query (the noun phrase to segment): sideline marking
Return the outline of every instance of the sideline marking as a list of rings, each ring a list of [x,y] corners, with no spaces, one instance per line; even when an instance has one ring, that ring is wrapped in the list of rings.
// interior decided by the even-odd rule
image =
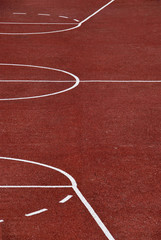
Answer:
[[[27,214],[24,215],[27,217],[28,217],[42,213],[48,211],[48,209],[44,209],[46,208],[40,210]]]
[[[60,201],[58,202],[60,203],[64,203],[71,199],[73,196],[74,195],[69,195]]]
[[[0,35],[33,35],[46,34],[57,33],[69,31],[76,29],[82,26],[82,24],[90,19],[100,12],[116,0],[112,0],[110,1],[106,4],[100,8],[92,14],[90,15],[86,18],[78,23],[70,23],[72,24],[76,24],[76,26],[69,28],[61,30],[50,31],[44,32],[37,32],[23,33],[19,32],[21,33],[0,33]],[[40,24],[40,23],[15,23],[11,22],[11,23],[0,22],[0,24]],[[65,16],[60,16],[58,17],[62,17],[69,18]],[[41,25],[42,24],[44,23],[41,23]],[[51,23],[54,24],[56,23]]]
[[[79,190],[77,186],[77,184],[75,180],[71,175],[64,171],[58,168],[53,167],[49,165],[37,162],[22,159],[14,158],[4,157],[0,157],[1,160],[5,160],[18,162],[22,162],[26,163],[40,166],[54,170],[66,176],[70,181],[72,185],[72,188],[81,201],[93,218],[102,231],[109,240],[115,240],[111,234],[102,221],[94,210],[82,194]]]
[[[35,68],[48,70],[60,72],[68,75],[69,76],[70,76],[75,80],[73,85],[70,87],[60,91],[52,93],[42,95],[27,97],[22,97],[8,98],[0,99],[0,101],[6,101],[21,100],[34,99],[46,97],[52,96],[67,92],[77,87],[78,86],[80,81],[78,77],[75,75],[71,73],[64,70],[57,69],[55,68],[39,66],[32,65],[20,64],[12,64],[4,63],[0,63],[0,66],[7,66],[24,67]]]

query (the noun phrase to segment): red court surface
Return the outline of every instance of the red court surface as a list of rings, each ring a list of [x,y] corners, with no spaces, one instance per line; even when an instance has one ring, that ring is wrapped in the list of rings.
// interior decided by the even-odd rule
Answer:
[[[159,0],[110,1],[82,1],[20,1],[2,1],[0,9],[0,40],[1,49],[0,58],[0,125],[1,129],[0,162],[0,237],[4,240],[36,239],[81,240],[114,240],[159,240],[161,235],[160,226],[160,180],[161,130],[161,99],[160,36],[161,4]],[[63,31],[65,23],[73,23],[75,18],[81,22],[89,16],[92,17],[72,30]],[[58,169],[75,179],[70,186],[69,178],[54,170]],[[59,25],[53,24],[54,28],[48,23],[62,23]]]

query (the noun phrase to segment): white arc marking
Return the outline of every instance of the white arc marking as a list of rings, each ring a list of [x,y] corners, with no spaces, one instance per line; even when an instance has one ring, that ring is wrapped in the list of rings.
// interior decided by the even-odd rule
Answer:
[[[20,67],[24,67],[36,69],[41,69],[54,71],[65,74],[71,77],[75,80],[75,82],[72,86],[60,91],[52,93],[50,93],[42,95],[27,97],[20,97],[10,98],[6,98],[0,99],[0,101],[6,101],[21,100],[34,99],[46,97],[53,96],[55,95],[64,93],[69,91],[73,89],[78,86],[80,81],[78,77],[75,75],[71,73],[64,70],[57,69],[55,68],[39,66],[32,65],[20,64],[12,64],[4,63],[0,63],[0,66],[9,66]]]
[[[4,222],[4,220],[0,220],[0,223]]]
[[[46,208],[40,210],[27,214],[24,215],[27,217],[28,217],[42,213],[48,211],[48,209],[44,209]]]
[[[78,28],[82,26],[82,24],[90,19],[100,12],[116,0],[112,0],[106,4],[95,12],[80,22],[76,23],[70,23],[72,24],[76,24],[76,26],[60,30],[51,31],[41,32],[31,32],[25,33],[21,32],[13,33],[6,33],[0,32],[1,35],[35,35],[44,34],[59,33],[73,30]],[[10,22],[6,23],[4,22],[0,22],[0,24],[45,24],[43,23],[16,23]],[[69,18],[65,16],[60,16],[58,17],[65,18]],[[58,24],[56,23],[50,23],[53,24]],[[64,24],[66,23],[61,23]],[[61,24],[60,22],[59,24]]]
[[[71,199],[73,196],[74,195],[69,195],[60,201],[58,202],[60,203],[64,203]]]
[[[40,166],[54,170],[62,174],[67,177],[70,181],[72,185],[72,188],[76,194],[79,198],[80,200],[87,209],[92,217],[108,239],[110,240],[114,240],[113,236],[111,234],[107,228],[101,220],[94,210],[88,202],[83,195],[79,190],[77,186],[77,184],[75,180],[71,175],[64,171],[58,168],[56,168],[52,166],[45,164],[37,162],[22,159],[14,158],[4,157],[0,157],[0,159],[8,161],[22,162],[26,163]]]

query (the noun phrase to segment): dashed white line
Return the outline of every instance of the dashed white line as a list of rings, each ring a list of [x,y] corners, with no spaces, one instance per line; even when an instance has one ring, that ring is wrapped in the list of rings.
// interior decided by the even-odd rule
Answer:
[[[81,22],[77,19],[73,19],[74,21],[79,22]]]
[[[26,15],[28,13],[23,13],[13,12],[13,15]]]
[[[65,16],[60,16],[58,17],[67,19],[69,17]]]
[[[69,195],[60,201],[58,202],[60,203],[64,203],[71,199],[73,196],[74,195]]]
[[[47,211],[49,210],[45,208],[28,214],[25,214],[26,217],[28,217],[42,213]]]
[[[39,13],[38,16],[50,16],[50,14],[47,14]]]

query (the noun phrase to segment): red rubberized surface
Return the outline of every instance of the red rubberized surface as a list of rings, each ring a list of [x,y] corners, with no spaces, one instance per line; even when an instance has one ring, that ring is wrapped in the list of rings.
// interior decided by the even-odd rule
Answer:
[[[80,82],[78,87],[66,93],[41,99],[14,101],[0,101],[0,137],[1,141],[0,148],[1,156],[12,157],[45,163],[64,170],[73,176],[77,181],[79,188],[116,240],[159,240],[161,235],[159,223],[160,219],[159,211],[161,202],[159,196],[161,179],[159,174],[161,149],[160,145],[161,135],[160,127],[161,115],[160,105],[161,101],[161,82],[155,82],[161,80],[160,57],[160,36],[161,4],[159,0],[147,0],[121,1],[117,0],[112,4],[79,28],[68,32],[43,35],[19,36],[0,35],[0,63],[10,63],[27,64],[62,69],[70,72],[78,76],[80,80],[129,80],[129,82],[111,83],[94,83]],[[11,213],[7,210],[12,208],[12,199],[23,199],[29,205],[14,211],[21,214],[0,225],[3,240],[38,239],[52,239],[54,231],[54,239],[63,240],[100,240],[107,239],[89,214],[74,194],[72,199],[64,205],[57,204],[59,200],[72,192],[68,189],[62,190],[54,189],[34,192],[21,190],[12,193],[8,190],[1,190],[0,209],[4,209],[3,217]],[[20,83],[1,83],[0,98],[9,97],[15,96],[43,94],[59,90],[71,83],[55,83],[52,87],[51,83],[36,83],[32,84]],[[32,181],[36,177],[37,181],[55,184],[55,176],[36,169],[20,169],[19,165],[6,164],[4,160],[1,170],[1,180],[5,181],[9,175],[17,183],[17,179]],[[83,19],[107,2],[105,1],[98,2],[94,1],[78,1],[77,6],[74,1],[68,2],[55,1],[56,16],[66,13],[73,18]],[[51,79],[51,75],[40,70],[22,71],[8,69],[0,73],[0,79],[17,79],[18,74],[23,79]],[[25,218],[23,210],[38,210],[48,206],[55,214],[53,219],[50,211],[32,219]],[[33,10],[33,15],[43,9],[50,9],[43,0],[32,2],[25,11]],[[7,13],[22,9],[20,1],[15,1],[14,5],[9,5],[12,1],[2,1],[1,12],[5,9]],[[130,80],[153,80],[154,82],[131,83]],[[0,26],[0,30],[9,30]],[[33,16],[30,20],[38,21]],[[58,178],[59,185],[63,180]],[[20,29],[26,30],[23,25]],[[64,9],[63,13],[59,11]]]

